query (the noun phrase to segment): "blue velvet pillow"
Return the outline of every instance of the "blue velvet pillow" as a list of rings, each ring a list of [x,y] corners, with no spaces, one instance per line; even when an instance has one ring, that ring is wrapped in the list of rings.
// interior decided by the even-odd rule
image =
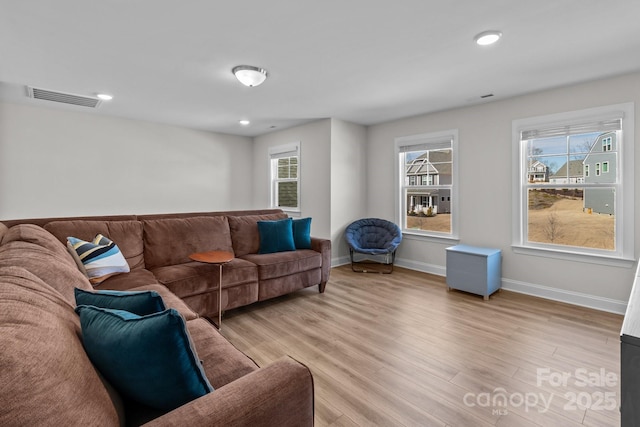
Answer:
[[[169,411],[210,392],[214,389],[207,379],[189,336],[184,319],[176,310],[172,309],[146,316],[140,316],[126,311],[105,309],[92,306],[80,305],[75,310],[80,316],[84,348],[93,364],[116,389],[126,397],[154,408]]]
[[[294,219],[292,223],[293,231],[293,236],[296,249],[311,249],[311,239],[310,232],[311,222],[311,218],[303,218],[301,219]]]
[[[84,305],[90,305],[102,308],[124,310],[142,316],[164,311],[166,308],[160,295],[154,291],[122,291],[102,290],[93,292],[75,288],[74,291],[77,306]]]
[[[272,253],[284,251],[295,251],[296,247],[294,242],[293,235],[292,218],[286,218],[286,219],[270,221],[258,221],[257,223],[259,232],[260,242],[259,253],[262,254]]]

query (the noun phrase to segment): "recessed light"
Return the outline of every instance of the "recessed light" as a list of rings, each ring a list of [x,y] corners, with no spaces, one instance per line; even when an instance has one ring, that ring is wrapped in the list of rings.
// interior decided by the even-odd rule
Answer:
[[[250,122],[249,120],[241,120],[240,119],[239,124],[243,126],[247,126],[251,123]]]
[[[112,96],[108,94],[100,93],[96,95],[98,96],[97,97],[102,100],[108,101],[113,99],[113,96]]]
[[[483,46],[490,45],[498,41],[502,36],[502,32],[494,30],[489,30],[479,34],[474,37],[474,41],[479,45]]]

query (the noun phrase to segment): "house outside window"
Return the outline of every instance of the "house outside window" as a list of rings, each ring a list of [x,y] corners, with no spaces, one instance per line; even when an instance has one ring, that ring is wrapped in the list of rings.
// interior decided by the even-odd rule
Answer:
[[[456,194],[457,190],[457,129],[448,131],[402,137],[395,139],[397,190],[396,208],[397,214],[397,221],[405,234],[412,235],[451,239],[457,238]]]
[[[605,263],[633,259],[633,160],[634,107],[631,103],[513,121],[514,158],[513,221],[513,247],[516,252],[564,257],[575,260],[586,260],[600,257]],[[531,180],[531,164],[545,164],[549,169],[549,179],[545,181]]]
[[[271,207],[296,212],[300,211],[300,142],[269,148],[269,154],[271,177]]]

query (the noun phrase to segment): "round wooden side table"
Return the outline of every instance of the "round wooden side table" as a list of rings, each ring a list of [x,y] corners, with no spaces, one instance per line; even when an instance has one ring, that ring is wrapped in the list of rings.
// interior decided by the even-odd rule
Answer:
[[[215,251],[209,251],[190,254],[189,258],[195,261],[210,264],[215,264],[219,266],[219,284],[218,307],[218,322],[217,326],[218,330],[221,330],[222,320],[222,274],[223,264],[227,263],[234,258],[233,252],[213,250]]]

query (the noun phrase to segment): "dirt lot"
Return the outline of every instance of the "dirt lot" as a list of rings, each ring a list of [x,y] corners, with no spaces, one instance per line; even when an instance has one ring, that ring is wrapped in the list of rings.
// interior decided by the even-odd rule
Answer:
[[[535,242],[560,244],[565,245],[614,250],[615,217],[609,215],[589,214],[582,211],[583,203],[581,199],[559,198],[549,207],[541,209],[529,209],[529,241]]]
[[[451,233],[451,218],[450,214],[439,214],[433,217],[423,217],[411,216],[407,217],[407,224],[408,228],[431,231]]]
[[[615,216],[583,213],[582,209],[583,205],[582,199],[577,198],[553,197],[545,197],[545,204],[537,203],[537,209],[529,209],[529,241],[543,243],[550,243],[610,250],[614,250]],[[451,232],[450,214],[439,214],[434,217],[407,217],[408,228],[442,232]]]

